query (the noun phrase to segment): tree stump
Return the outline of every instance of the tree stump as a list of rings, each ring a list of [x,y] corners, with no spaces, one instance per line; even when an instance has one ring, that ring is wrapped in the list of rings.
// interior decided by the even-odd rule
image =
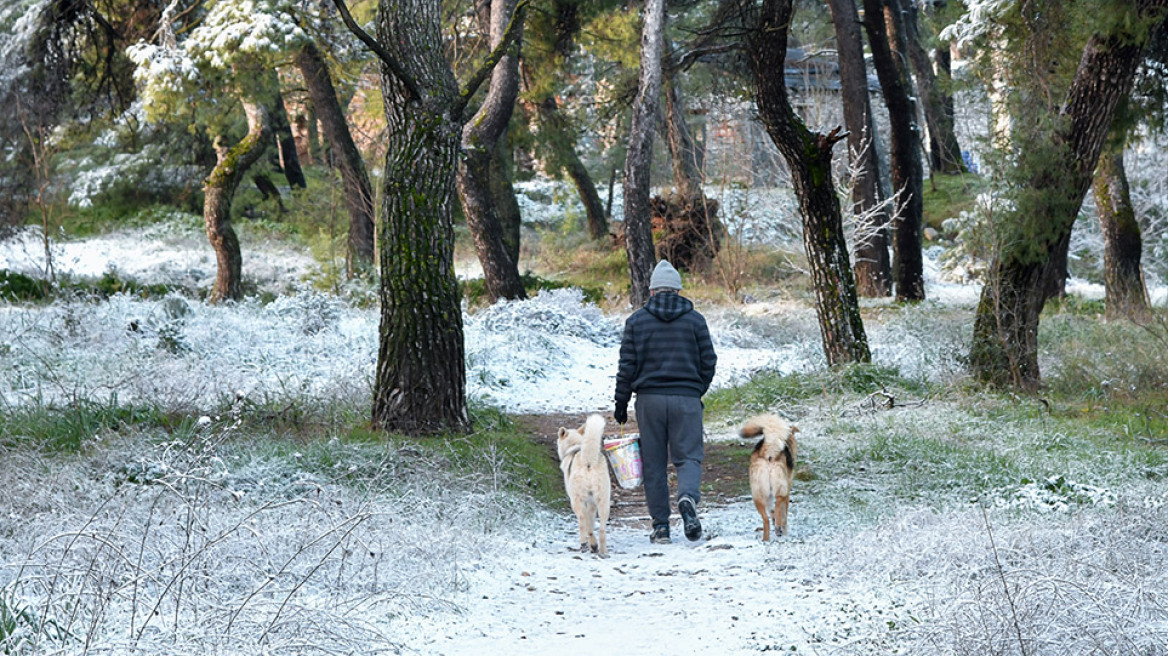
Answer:
[[[707,268],[720,249],[725,230],[717,216],[719,205],[716,200],[703,197],[689,197],[676,194],[663,195],[651,198],[651,224],[654,237],[656,258],[668,260],[681,271],[701,271]]]

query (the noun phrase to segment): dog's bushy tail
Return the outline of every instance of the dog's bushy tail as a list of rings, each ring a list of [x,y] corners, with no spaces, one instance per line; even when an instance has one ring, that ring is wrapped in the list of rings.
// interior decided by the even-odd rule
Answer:
[[[599,414],[593,413],[587,419],[583,430],[582,453],[584,458],[593,463],[603,463],[604,458],[603,451],[603,434],[606,423],[604,417]]]
[[[750,419],[744,423],[740,430],[740,436],[745,437],[763,437],[756,445],[754,450],[758,451],[769,448],[775,451],[785,451],[784,457],[787,461],[788,468],[793,468],[797,450],[797,445],[795,434],[799,429],[776,415],[761,415]],[[778,453],[766,454],[772,457]]]

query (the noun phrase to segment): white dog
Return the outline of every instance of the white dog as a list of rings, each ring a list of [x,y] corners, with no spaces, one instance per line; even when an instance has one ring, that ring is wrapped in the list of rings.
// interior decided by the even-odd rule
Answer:
[[[592,551],[603,557],[607,557],[606,536],[606,527],[611,505],[611,487],[608,466],[603,453],[603,433],[606,421],[600,414],[591,414],[579,429],[559,428],[557,443],[561,469],[564,475],[564,482],[571,506],[578,519],[581,551]],[[599,527],[594,531],[594,522],[599,518]]]

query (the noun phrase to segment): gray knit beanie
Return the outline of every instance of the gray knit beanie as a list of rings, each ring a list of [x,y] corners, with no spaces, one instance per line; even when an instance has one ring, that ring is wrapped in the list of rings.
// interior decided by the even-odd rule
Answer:
[[[681,290],[682,286],[680,274],[667,260],[661,260],[656,266],[651,276],[649,287],[650,290],[661,289]]]

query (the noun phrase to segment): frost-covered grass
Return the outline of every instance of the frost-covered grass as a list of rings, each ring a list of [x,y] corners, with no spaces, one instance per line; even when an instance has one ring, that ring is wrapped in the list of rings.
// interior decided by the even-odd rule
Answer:
[[[538,519],[543,512],[513,492],[524,473],[514,452],[496,440],[493,456],[466,463],[451,446],[340,439],[287,444],[245,421],[242,403],[224,415],[203,417],[181,430],[98,434],[77,458],[47,457],[23,448],[7,453],[2,476],[7,498],[0,524],[0,584],[10,623],[0,614],[0,645],[14,653],[95,651],[101,653],[378,653],[395,650],[394,624],[415,615],[454,609],[448,597],[465,585],[466,572],[499,550],[498,529]],[[554,466],[537,474],[547,478]]]

